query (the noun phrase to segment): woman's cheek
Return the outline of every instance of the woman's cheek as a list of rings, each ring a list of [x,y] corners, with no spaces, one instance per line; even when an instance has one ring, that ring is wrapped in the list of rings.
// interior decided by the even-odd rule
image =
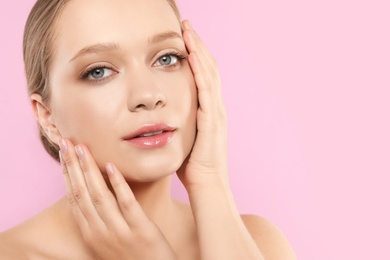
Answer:
[[[105,107],[103,102],[99,102],[97,98],[86,97],[81,99],[78,98],[73,100],[66,105],[61,108],[60,114],[60,123],[59,127],[63,136],[69,138],[79,143],[87,141],[96,131],[97,129],[101,129],[105,125],[110,123],[107,121],[110,117],[108,116],[109,112],[108,107]]]

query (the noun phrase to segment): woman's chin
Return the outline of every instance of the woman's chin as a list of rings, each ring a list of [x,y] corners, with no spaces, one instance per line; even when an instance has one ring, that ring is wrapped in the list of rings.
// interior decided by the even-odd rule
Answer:
[[[184,160],[178,160],[174,162],[157,163],[156,161],[147,164],[127,165],[123,167],[118,166],[120,171],[128,182],[154,182],[164,178],[171,175],[177,171],[180,167]]]

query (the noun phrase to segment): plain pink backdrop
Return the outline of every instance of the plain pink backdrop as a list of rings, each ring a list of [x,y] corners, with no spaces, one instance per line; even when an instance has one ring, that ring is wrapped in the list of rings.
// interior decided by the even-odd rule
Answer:
[[[183,18],[189,18],[219,63],[223,84],[223,92],[229,120],[229,162],[231,181],[237,204],[242,213],[255,213],[268,218],[282,229],[293,246],[299,259],[390,259],[389,243],[390,225],[390,159],[390,27],[389,2],[384,0],[360,1],[317,1],[203,0],[191,1],[179,0]],[[46,155],[37,137],[36,127],[30,108],[26,91],[22,59],[22,33],[25,21],[34,0],[0,1],[0,61],[1,82],[0,105],[1,130],[0,141],[0,232],[30,217],[63,196],[65,191],[62,174],[58,165]],[[185,193],[176,179],[173,191],[176,197],[186,200]]]

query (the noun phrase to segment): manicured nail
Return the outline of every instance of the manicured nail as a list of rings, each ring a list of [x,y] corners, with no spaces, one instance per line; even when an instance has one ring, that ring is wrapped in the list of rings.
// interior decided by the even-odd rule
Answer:
[[[107,163],[106,166],[107,174],[109,175],[113,175],[115,170],[114,171],[114,167],[111,163]]]
[[[84,149],[79,145],[78,144],[75,148],[77,156],[80,158],[78,159],[83,159],[85,154]]]
[[[68,147],[67,143],[65,139],[61,139],[59,143],[60,148],[62,153],[65,154],[67,152],[68,148]]]

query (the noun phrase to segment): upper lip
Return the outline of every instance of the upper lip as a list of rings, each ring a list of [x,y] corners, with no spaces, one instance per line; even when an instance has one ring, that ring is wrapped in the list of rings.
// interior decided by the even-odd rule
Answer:
[[[128,140],[134,138],[143,134],[156,132],[161,131],[165,131],[163,132],[170,131],[174,131],[175,129],[175,128],[170,126],[165,123],[159,123],[155,124],[146,124],[142,126],[137,130],[128,135],[123,138],[124,140]]]

